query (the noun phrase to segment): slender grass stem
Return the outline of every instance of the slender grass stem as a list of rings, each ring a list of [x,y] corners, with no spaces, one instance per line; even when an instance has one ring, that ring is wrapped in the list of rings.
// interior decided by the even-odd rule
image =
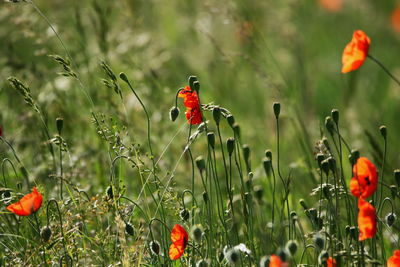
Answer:
[[[377,59],[371,55],[369,54],[368,53],[368,58],[369,58],[379,65],[390,78],[392,78],[400,87],[400,81],[385,67],[383,63],[382,63]]]

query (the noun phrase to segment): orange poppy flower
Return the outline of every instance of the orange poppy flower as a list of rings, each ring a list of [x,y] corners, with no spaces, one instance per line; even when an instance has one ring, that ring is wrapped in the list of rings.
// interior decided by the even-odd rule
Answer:
[[[32,193],[27,194],[21,198],[18,202],[12,204],[6,207],[6,209],[12,212],[17,215],[22,216],[27,216],[32,214],[38,210],[41,206],[42,202],[42,195],[35,189],[37,188],[33,186]]]
[[[394,31],[399,32],[400,32],[400,6],[397,6],[393,11],[391,15],[391,24]]]
[[[336,267],[337,265],[336,259],[335,259],[331,257],[329,257],[326,263],[327,263],[327,267]]]
[[[360,233],[359,238],[360,242],[366,239],[371,238],[375,235],[377,230],[376,221],[376,211],[375,207],[368,202],[362,198],[359,198],[358,203],[359,212],[358,215],[358,225]]]
[[[347,44],[343,52],[342,57],[342,73],[346,73],[357,69],[363,64],[368,54],[370,43],[370,39],[362,30],[358,30],[353,33],[353,37],[350,43]]]
[[[319,0],[319,3],[321,7],[327,10],[332,12],[336,12],[342,9],[343,4],[343,0]]]
[[[394,255],[390,257],[387,262],[387,267],[399,267],[400,265],[400,250],[395,250],[393,254]]]
[[[360,157],[357,161],[353,168],[353,177],[350,182],[350,190],[353,195],[358,198],[360,197],[365,198],[369,197],[376,191],[378,182],[378,177],[377,170],[374,164],[373,164],[365,157]]]
[[[171,260],[176,260],[180,258],[183,254],[186,247],[188,243],[188,234],[184,228],[181,225],[177,224],[175,224],[171,232],[171,239],[172,243],[169,249],[169,256]]]
[[[186,112],[185,113],[187,120],[188,123],[194,125],[199,124],[202,122],[201,109],[200,111],[199,99],[196,91],[192,91],[190,87],[186,86],[184,89],[179,92],[178,97],[183,98],[184,100],[184,104],[186,108]]]
[[[287,267],[289,266],[287,262],[283,262],[279,256],[275,255],[271,255],[270,258],[270,262],[269,267]]]

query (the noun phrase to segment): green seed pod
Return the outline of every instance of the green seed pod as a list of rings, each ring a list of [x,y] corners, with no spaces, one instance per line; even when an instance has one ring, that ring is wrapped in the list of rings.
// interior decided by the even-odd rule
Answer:
[[[392,199],[395,199],[397,195],[398,191],[398,187],[394,185],[391,185],[390,188]]]
[[[266,158],[263,159],[263,164],[266,175],[269,177],[271,173],[272,168],[272,164],[271,159],[270,159],[266,157]]]
[[[201,225],[195,225],[193,227],[192,226],[191,235],[194,241],[198,243],[201,243],[203,233],[203,229]]]
[[[395,171],[394,169],[394,177],[396,182],[399,188],[400,186],[400,169],[396,169]]]
[[[189,86],[191,89],[191,91],[193,87],[194,89],[194,82],[199,80],[197,78],[196,76],[189,76],[188,81]]]
[[[279,249],[277,252],[277,254],[283,262],[286,262],[288,259],[288,255],[284,249]]]
[[[114,198],[113,189],[112,185],[111,185],[107,187],[106,192],[107,196],[109,199],[113,199]]]
[[[308,206],[306,204],[304,199],[300,199],[299,202],[301,206],[302,206],[304,210],[308,210]]]
[[[347,237],[350,233],[350,226],[348,225],[346,225],[345,230],[346,235]]]
[[[170,120],[174,122],[179,115],[180,111],[178,107],[175,106],[171,108],[170,111],[169,116],[170,114]]]
[[[323,194],[325,197],[325,198],[329,200],[331,196],[330,193],[329,187],[327,185],[323,185],[322,189],[323,193]]]
[[[385,218],[386,222],[389,227],[393,226],[394,222],[395,224],[396,219],[396,215],[393,213],[389,213]]]
[[[200,172],[203,172],[201,171],[205,170],[206,166],[204,158],[202,156],[198,156],[200,157],[197,157],[195,161],[196,163],[196,165]]]
[[[328,115],[325,119],[325,126],[329,133],[332,134],[333,134],[334,130],[334,124],[331,117],[329,116]]]
[[[40,232],[40,235],[44,242],[48,242],[50,240],[52,233],[52,232],[49,226],[46,226],[42,228]]]
[[[316,209],[314,208],[310,208],[309,210],[308,208],[308,212],[310,216],[310,219],[311,217],[314,221],[318,216],[318,213]]]
[[[333,120],[336,124],[337,126],[339,122],[339,111],[337,109],[333,109],[331,112],[331,115]]]
[[[249,146],[246,144],[244,144],[242,148],[243,150],[243,154],[245,162],[248,164],[250,163],[250,155],[251,151]]]
[[[329,164],[330,170],[334,173],[336,170],[336,160],[332,157],[330,157],[327,159]]]
[[[229,137],[231,138],[228,138],[226,142],[227,148],[227,149],[229,156],[231,156],[234,150],[235,146],[235,139],[233,137]]]
[[[274,102],[273,105],[273,109],[276,119],[278,119],[280,114],[281,106],[279,102]]]
[[[221,124],[220,123],[221,113],[221,111],[219,107],[214,107],[212,111],[213,117],[216,124],[217,125]]]
[[[270,265],[270,257],[266,256],[263,256],[260,260],[260,264],[259,262],[260,267],[269,267]]]
[[[330,147],[328,139],[325,137],[323,137],[322,140],[322,142],[325,147],[328,151],[330,151]]]
[[[155,241],[151,241],[149,245],[151,253],[155,255],[159,255],[160,251],[160,245],[158,241],[154,240]]]
[[[187,221],[188,220],[190,216],[190,212],[186,209],[185,208],[181,210],[179,214],[181,219],[184,221]]]
[[[63,128],[63,118],[56,118],[56,124],[58,133],[60,136]]]
[[[317,162],[319,167],[321,168],[321,163],[325,158],[325,157],[322,153],[318,153],[316,157]]]
[[[241,133],[240,126],[236,123],[233,125],[233,129],[235,134],[239,139],[241,135]]]
[[[324,249],[325,245],[325,241],[323,237],[319,234],[316,234],[314,237],[314,242],[316,249],[320,250],[320,251]]]
[[[208,134],[207,132],[207,137],[208,143],[211,147],[213,150],[215,147],[215,134],[213,132],[209,132]]]
[[[134,229],[132,225],[128,223],[126,223],[125,226],[125,231],[128,235],[133,236],[135,232],[134,233]]]
[[[198,95],[200,90],[200,85],[199,81],[194,81],[193,83],[193,87],[191,87],[191,90],[193,90],[197,92]]]
[[[325,173],[327,175],[329,174],[330,164],[329,166],[329,162],[326,158],[326,160],[323,160],[321,163],[321,167],[322,169]]]
[[[350,157],[349,155],[350,162],[352,165],[356,164],[357,161],[360,156],[360,154],[358,150],[354,149],[352,149],[351,152]]]
[[[265,150],[265,156],[271,160],[272,162],[272,151],[270,149],[266,149],[268,150]]]
[[[226,118],[227,121],[231,128],[232,128],[235,122],[235,119],[233,115],[229,114]]]
[[[323,252],[322,250],[318,257],[318,260],[319,264],[324,265],[327,261],[329,257],[329,253],[328,252],[324,250]]]
[[[294,240],[289,240],[286,245],[285,247],[288,252],[289,252],[292,257],[296,254],[298,247],[298,245],[296,241]]]
[[[206,204],[207,203],[209,199],[208,196],[207,192],[205,190],[202,194],[203,200]]]
[[[384,139],[388,138],[387,137],[387,129],[385,125],[381,125],[379,129],[381,134]]]

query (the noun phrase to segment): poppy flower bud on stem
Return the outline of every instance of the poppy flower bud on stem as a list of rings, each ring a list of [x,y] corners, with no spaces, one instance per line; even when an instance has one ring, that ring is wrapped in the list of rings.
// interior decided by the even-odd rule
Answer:
[[[321,167],[322,169],[325,173],[327,175],[329,174],[330,166],[329,161],[326,159],[321,162]]]
[[[273,105],[273,109],[276,119],[278,119],[280,114],[281,106],[279,102],[274,102]]]
[[[331,171],[334,172],[336,171],[336,160],[332,157],[330,157],[326,160],[328,160],[329,166]]]
[[[296,254],[298,247],[298,245],[296,241],[294,240],[289,240],[286,245],[286,247],[285,245],[287,251],[289,252],[291,256],[294,256]]]
[[[132,225],[128,223],[126,223],[125,228],[126,233],[131,236],[135,235],[134,234],[134,229]]]
[[[229,114],[226,118],[227,121],[231,128],[232,128],[235,122],[235,119],[233,115],[231,114]]]
[[[240,127],[236,122],[233,126],[233,129],[235,134],[239,139],[241,134],[240,130]]]
[[[170,115],[169,113],[171,121],[173,121],[174,122],[178,116],[180,112],[179,108],[175,106],[171,108],[170,111]]]
[[[190,215],[189,211],[188,210],[184,208],[184,209],[181,210],[179,214],[180,218],[184,221],[187,221],[189,219]]]
[[[249,163],[247,162],[249,162],[250,154],[251,151],[249,145],[245,144],[244,143],[242,150],[243,148],[243,154],[245,162]]]
[[[113,199],[114,195],[113,193],[113,189],[112,185],[111,185],[107,187],[106,192],[107,196],[109,199]]]
[[[334,130],[334,125],[331,117],[329,116],[328,115],[325,119],[325,126],[327,130],[328,130],[331,135],[333,134]]]
[[[203,229],[201,225],[194,225],[192,229],[191,234],[192,237],[195,242],[200,243],[202,239],[203,231]]]
[[[199,80],[198,82],[197,80],[193,82],[193,87],[190,88],[198,93],[196,94],[199,94],[200,86]]]
[[[209,132],[208,134],[207,132],[207,137],[208,143],[211,147],[212,148],[214,149],[215,147],[215,134],[213,132]]]
[[[151,241],[149,245],[151,252],[152,253],[155,255],[159,255],[160,251],[160,245],[158,241]]]
[[[205,170],[206,166],[204,158],[202,156],[198,156],[200,157],[197,157],[195,161],[196,163],[196,165],[200,172],[203,172],[201,171]]]
[[[379,129],[382,136],[386,141],[387,133],[387,129],[385,125],[381,125]]]
[[[316,234],[314,237],[314,243],[317,249],[321,251],[322,250],[323,250],[325,246],[325,242],[324,238],[320,234]]]
[[[358,230],[355,226],[351,226],[353,227],[350,227],[350,235],[353,240],[357,241],[358,239],[359,234]]]
[[[318,261],[320,265],[321,263],[321,265],[326,263],[329,257],[329,253],[328,252],[324,250],[323,252],[322,250],[318,257]]]
[[[52,234],[52,232],[49,226],[46,226],[42,228],[40,232],[40,235],[44,242],[48,242],[49,241]]]
[[[228,138],[226,142],[227,146],[227,148],[229,156],[231,156],[234,150],[235,144],[235,139],[231,137],[229,138]]]
[[[262,186],[255,186],[253,190],[254,190],[255,196],[258,201],[261,201],[264,193],[264,188],[263,190]]]
[[[304,210],[308,210],[308,206],[306,204],[304,199],[300,199],[299,202],[299,203],[303,208]]]
[[[193,85],[195,81],[199,81],[198,80],[196,76],[189,76],[188,81],[188,83],[191,89],[192,88],[193,90],[194,86],[195,85]]]
[[[393,213],[389,213],[385,218],[387,225],[390,227],[395,223],[396,219],[396,215]]]
[[[400,186],[400,169],[396,169],[395,171],[394,169],[394,177],[396,182],[399,188]]]
[[[220,124],[221,111],[219,107],[214,107],[212,112],[214,120],[217,126],[218,125]]]
[[[338,125],[339,121],[339,111],[337,109],[333,109],[331,112],[331,114],[332,118],[336,125]]]
[[[394,185],[391,185],[390,187],[392,198],[395,199],[397,195],[398,189],[398,187]]]
[[[56,118],[56,124],[58,133],[60,136],[63,128],[63,118]]]
[[[266,149],[268,150],[265,150],[265,156],[271,160],[272,162],[272,151],[270,149]]]
[[[205,190],[202,194],[203,200],[206,204],[207,203],[209,199],[208,196],[208,194]]]
[[[350,163],[353,165],[356,164],[357,161],[360,156],[359,151],[354,149],[352,151],[351,149],[351,154],[349,156]]]
[[[324,159],[325,157],[322,153],[318,153],[316,157],[317,162],[319,167],[321,168],[321,163]]]
[[[270,158],[265,157],[263,160],[263,164],[266,175],[269,177],[271,173],[272,164]]]

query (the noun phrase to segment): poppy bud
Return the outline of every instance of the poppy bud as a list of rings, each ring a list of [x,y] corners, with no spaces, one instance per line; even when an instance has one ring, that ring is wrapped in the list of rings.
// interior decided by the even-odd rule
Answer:
[[[324,159],[325,157],[322,153],[318,153],[316,157],[317,162],[319,167],[321,168],[321,163]]]
[[[286,245],[286,247],[285,245],[287,251],[289,252],[291,256],[294,256],[296,254],[298,247],[298,245],[296,241],[294,240],[289,240]]]
[[[266,157],[266,158],[263,159],[263,164],[266,175],[269,177],[271,173],[272,166],[271,159]]]
[[[247,191],[244,195],[245,200],[247,205],[249,206],[247,207],[252,207],[252,195],[248,192]]]
[[[319,264],[323,265],[324,264],[326,263],[329,257],[329,253],[328,252],[324,250],[323,252],[322,250],[318,257],[318,260]]]
[[[266,149],[268,150],[264,150],[266,151],[264,152],[266,157],[270,159],[272,162],[272,151],[270,149]]]
[[[396,169],[395,171],[394,169],[394,177],[396,182],[399,188],[400,186],[400,169]]]
[[[323,237],[320,234],[316,234],[314,237],[314,241],[315,247],[319,250],[323,250],[325,246],[325,241]]]
[[[358,239],[359,234],[358,230],[355,226],[351,226],[353,227],[350,227],[350,236],[353,240],[357,241]]]
[[[44,242],[48,242],[50,240],[52,233],[52,232],[49,226],[46,226],[42,228],[40,232],[40,235]]]
[[[331,117],[329,116],[328,115],[325,119],[325,126],[327,130],[328,130],[330,134],[333,134],[334,130],[334,125]]]
[[[184,208],[184,209],[181,210],[179,214],[180,218],[184,221],[187,221],[189,219],[190,215],[189,211],[188,210]]]
[[[308,208],[306,204],[304,199],[300,199],[299,202],[301,206],[302,206],[304,210],[308,210]]]
[[[270,265],[270,257],[266,256],[263,256],[260,260],[260,264],[259,262],[260,267],[269,267]]]
[[[351,155],[350,153],[349,158],[351,165],[355,165],[357,161],[360,156],[359,151],[355,149],[352,149],[351,151]]]
[[[384,139],[386,139],[387,135],[387,129],[385,125],[381,125],[379,129],[381,134]]]
[[[233,265],[233,266],[239,261],[240,255],[238,250],[232,248],[232,249],[227,250],[225,254],[225,257],[229,264]]]
[[[209,261],[202,259],[200,260],[196,263],[196,267],[208,267],[209,265]]]
[[[253,190],[254,190],[256,199],[259,201],[261,201],[264,193],[264,189],[260,186],[255,186]]]
[[[318,213],[316,209],[314,208],[310,208],[309,210],[308,208],[308,212],[310,216],[310,219],[311,217],[314,221],[318,216]]]
[[[4,190],[2,193],[2,197],[3,199],[7,199],[11,197],[11,193],[10,190]]]
[[[202,172],[206,167],[205,161],[203,157],[202,156],[198,156],[200,157],[197,157],[195,161],[196,163],[196,165],[200,172]]]
[[[390,186],[391,194],[392,198],[395,199],[397,195],[398,189],[398,187],[394,185],[392,185]]]
[[[149,245],[150,249],[152,254],[157,255],[159,255],[160,251],[160,245],[158,241],[154,240],[155,241],[151,241]]]
[[[330,151],[330,147],[328,139],[325,137],[323,137],[321,141],[322,141],[323,144],[328,151]]]
[[[199,94],[200,86],[200,85],[199,81],[194,81],[193,83],[193,87],[190,88],[198,93],[196,94]]]
[[[180,112],[179,108],[175,106],[173,106],[170,110],[169,116],[170,114],[170,120],[174,122],[178,116]]]
[[[58,133],[60,136],[63,128],[63,118],[56,118],[56,124]]]
[[[121,72],[119,75],[119,76],[124,82],[129,83],[129,81],[125,73]]]
[[[279,102],[274,102],[273,104],[273,108],[276,119],[278,119],[280,114],[281,106]]]
[[[213,132],[209,132],[208,134],[207,132],[207,137],[208,143],[211,147],[213,150],[215,147],[215,134]]]
[[[277,254],[283,262],[286,262],[288,258],[288,256],[285,250],[283,249],[279,249],[277,252]]]
[[[396,215],[393,213],[389,213],[385,218],[387,225],[390,227],[395,223],[396,219]]]
[[[331,171],[334,172],[336,171],[336,162],[334,158],[332,157],[330,157],[326,160],[328,160],[329,166]]]
[[[235,119],[233,115],[231,114],[229,114],[226,118],[227,121],[231,128],[232,126],[233,128],[234,122],[235,124]]]
[[[329,173],[329,168],[330,170],[329,161],[326,159],[321,162],[321,167],[322,169],[325,173],[327,176]]]
[[[348,225],[346,225],[345,230],[346,235],[347,237],[350,233],[350,226]]]
[[[113,194],[113,190],[112,185],[111,185],[107,187],[106,192],[107,195],[109,199],[113,199],[114,195]]]
[[[231,156],[234,150],[235,146],[235,139],[231,137],[227,139],[226,144],[227,144],[227,148],[229,156]]]
[[[128,235],[133,236],[134,234],[134,229],[132,225],[128,223],[126,223],[125,226],[125,230]]]
[[[248,163],[249,165],[250,153],[251,151],[249,146],[246,144],[244,144],[242,150],[243,148],[243,153],[244,159],[247,165]]]
[[[239,139],[241,135],[240,127],[236,122],[233,126],[233,129],[235,134]]]
[[[339,122],[339,111],[337,109],[333,109],[331,112],[331,115],[333,120],[336,124],[337,126]]]
[[[201,225],[194,225],[192,229],[191,234],[192,237],[195,242],[200,243],[202,239],[203,231],[203,230]]]
[[[330,198],[330,194],[329,187],[325,184],[324,186],[323,184],[322,190],[325,197],[325,198],[329,200]]]
[[[206,191],[205,190],[202,194],[203,199],[206,204],[208,201],[208,195]]]
[[[194,88],[194,87],[193,83],[198,80],[196,76],[191,76],[193,75],[189,76],[188,81],[189,86],[190,88]]]
[[[212,112],[214,120],[217,126],[218,124],[219,126],[220,121],[221,113],[220,107],[214,107]]]

